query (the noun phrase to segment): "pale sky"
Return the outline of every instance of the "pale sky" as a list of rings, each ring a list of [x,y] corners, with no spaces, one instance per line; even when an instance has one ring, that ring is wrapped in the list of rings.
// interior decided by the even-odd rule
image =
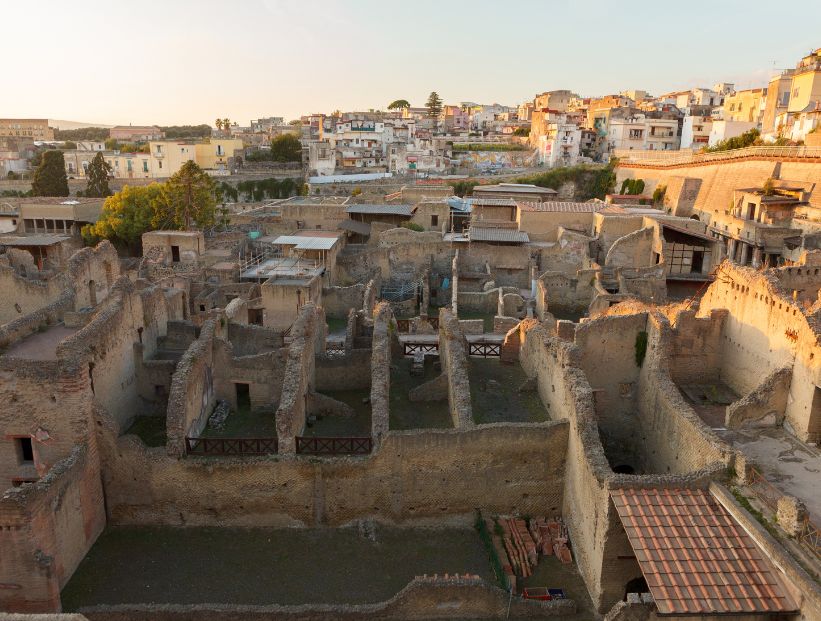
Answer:
[[[741,88],[764,86],[773,69],[793,67],[802,55],[821,45],[821,1],[806,0],[782,6],[769,0],[717,0],[702,3],[528,0],[499,1],[285,0],[105,0],[2,0],[0,117],[32,117],[112,124],[212,124],[217,115],[247,125],[250,119],[271,115],[292,119],[306,113],[385,108],[391,100],[403,98],[420,107],[433,89],[448,103],[467,101],[513,105],[532,98],[539,91],[567,88],[587,97],[643,88],[652,94],[727,81]]]

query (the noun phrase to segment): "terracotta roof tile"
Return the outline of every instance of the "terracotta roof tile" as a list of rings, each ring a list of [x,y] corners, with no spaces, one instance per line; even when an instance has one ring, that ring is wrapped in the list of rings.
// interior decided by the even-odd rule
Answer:
[[[747,533],[708,492],[701,490],[620,489],[611,491],[611,495],[641,569],[661,614],[690,614],[788,612],[797,610],[797,606],[781,586],[771,565]]]

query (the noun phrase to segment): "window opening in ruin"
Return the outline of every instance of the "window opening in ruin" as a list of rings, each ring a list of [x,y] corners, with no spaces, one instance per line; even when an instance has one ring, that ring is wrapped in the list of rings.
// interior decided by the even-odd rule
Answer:
[[[236,390],[237,410],[240,411],[246,411],[250,410],[250,385],[246,383],[235,383]]]
[[[436,214],[432,215],[431,216],[431,226],[434,227],[438,226],[438,215],[434,215]]]
[[[172,245],[171,248],[172,258],[172,262],[176,262],[175,263],[180,261],[180,250],[179,246],[175,245]]]
[[[139,343],[142,344],[142,336],[144,328],[143,327],[139,327],[137,331],[138,333]]]
[[[692,254],[691,265],[691,273],[701,273],[703,268],[704,251],[698,251],[694,250]]]
[[[201,304],[200,307],[199,306],[201,312],[205,312],[206,308],[204,304]]]
[[[249,324],[256,325],[263,325],[263,309],[248,309],[248,320]]]
[[[31,437],[20,437],[16,439],[17,445],[18,459],[19,465],[33,464],[34,458],[33,446]]]
[[[635,469],[631,466],[627,464],[621,464],[613,467],[613,473],[624,474],[635,474]]]
[[[90,387],[93,394],[94,394],[95,388],[94,390],[94,385],[93,370],[95,365],[92,361],[88,366],[88,374],[90,382]]]

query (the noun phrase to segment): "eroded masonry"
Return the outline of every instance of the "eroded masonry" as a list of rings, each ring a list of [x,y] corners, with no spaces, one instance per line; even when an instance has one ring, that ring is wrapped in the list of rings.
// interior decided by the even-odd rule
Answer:
[[[380,201],[377,186],[358,198],[299,197],[236,210],[226,231],[155,231],[144,235],[141,259],[122,259],[111,244],[35,256],[20,238],[0,256],[0,395],[0,611],[27,613],[77,612],[89,619],[351,619],[604,618],[615,621],[663,618],[820,619],[818,441],[821,436],[821,347],[819,343],[821,252],[813,249],[819,194],[813,182],[777,179],[775,192],[804,215],[802,230],[742,256],[711,228],[709,187],[683,179],[661,209],[614,202],[519,201],[512,185],[495,196],[457,199],[435,189],[411,187]],[[773,206],[772,195],[745,184],[741,201]]]

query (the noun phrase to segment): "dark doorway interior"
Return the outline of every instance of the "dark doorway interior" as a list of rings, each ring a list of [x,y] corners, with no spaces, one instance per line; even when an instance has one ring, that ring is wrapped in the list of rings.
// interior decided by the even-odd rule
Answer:
[[[250,397],[249,384],[245,383],[235,383],[236,390],[237,410],[240,411],[248,411],[250,408]]]

